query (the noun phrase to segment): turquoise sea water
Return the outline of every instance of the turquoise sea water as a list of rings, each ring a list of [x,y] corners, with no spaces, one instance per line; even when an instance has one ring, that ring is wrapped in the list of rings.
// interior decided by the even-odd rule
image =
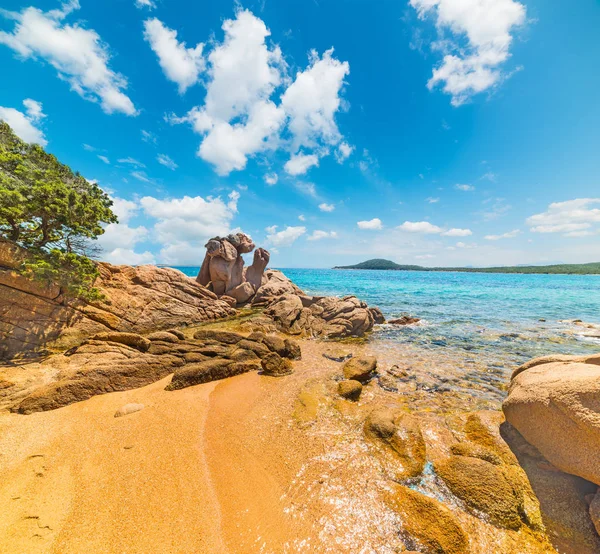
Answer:
[[[385,325],[377,329],[374,338],[388,344],[411,344],[419,348],[437,352],[441,350],[477,354],[490,363],[509,367],[535,356],[553,353],[586,353],[600,350],[600,340],[582,337],[584,329],[563,320],[581,319],[586,322],[600,324],[600,276],[485,274],[481,273],[300,269],[282,269],[283,272],[307,293],[318,295],[355,295],[373,306],[379,306],[388,319],[408,314],[421,318],[423,323],[416,326],[402,327]],[[177,268],[188,275],[195,276],[199,268]]]

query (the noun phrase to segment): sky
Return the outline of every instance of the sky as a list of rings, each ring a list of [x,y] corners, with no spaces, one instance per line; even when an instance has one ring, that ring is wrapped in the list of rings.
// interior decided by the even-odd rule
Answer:
[[[600,2],[552,0],[257,0],[249,2],[164,0],[27,0],[3,0],[0,12],[0,115],[25,141],[38,143],[110,194],[120,223],[109,225],[100,240],[102,259],[115,263],[199,266],[207,238],[241,230],[270,251],[272,267],[329,267],[377,258],[427,266],[482,266],[600,261]]]

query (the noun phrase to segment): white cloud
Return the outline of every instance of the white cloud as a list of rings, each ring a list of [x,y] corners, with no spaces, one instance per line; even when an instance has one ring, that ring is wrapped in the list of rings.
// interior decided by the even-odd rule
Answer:
[[[298,218],[300,221],[304,221],[306,220],[305,216],[301,214],[301,215],[298,216]]]
[[[272,232],[267,235],[267,242],[276,247],[286,247],[290,246],[300,237],[306,233],[306,228],[303,226],[287,226],[283,231],[276,232],[276,226],[271,228]]]
[[[98,155],[97,157],[104,163],[108,165],[110,165],[110,161],[109,158],[103,155]]]
[[[102,257],[104,260],[115,265],[132,265],[155,264],[155,257],[151,252],[147,251],[141,253],[137,253],[131,249],[117,248]]]
[[[126,157],[128,158],[124,158],[118,159],[118,162],[121,163],[132,165],[138,167],[144,168],[147,166],[141,162],[131,157]]]
[[[309,65],[304,71],[299,71],[291,84],[287,72],[287,66],[279,46],[267,46],[266,39],[271,35],[264,22],[248,10],[238,9],[235,18],[223,22],[224,40],[214,43],[208,57],[205,104],[194,108],[183,117],[169,115],[166,120],[173,124],[188,122],[203,138],[197,155],[214,166],[217,173],[223,175],[246,168],[247,160],[259,153],[282,148],[290,152],[292,157],[286,165],[286,171],[292,175],[304,174],[310,167],[317,166],[320,158],[330,153],[329,147],[339,146],[335,156],[348,157],[351,147],[343,142],[335,120],[336,114],[344,107],[341,96],[345,76],[349,71],[348,63],[332,58],[333,50],[327,50],[321,58],[315,51],[310,52]],[[280,95],[281,101],[278,106],[273,99],[285,85],[287,89]]]
[[[298,190],[304,194],[305,194],[314,198],[318,197],[317,196],[316,188],[314,184],[312,183],[300,182],[296,182],[294,185]]]
[[[371,220],[366,220],[357,222],[358,229],[367,230],[381,230],[383,226],[381,221],[379,218],[375,218]]]
[[[453,228],[448,230],[441,233],[442,236],[455,237],[460,237],[471,236],[473,232],[469,229],[467,229]]]
[[[159,199],[149,196],[141,198],[140,202],[145,214],[158,220],[153,229],[156,238],[163,246],[160,253],[160,260],[164,263],[179,265],[184,265],[189,263],[198,264],[202,261],[205,241],[216,235],[226,235],[231,231],[232,221],[237,211],[237,203],[241,194],[237,191],[232,191],[229,195],[227,201],[217,198],[210,197],[204,198],[199,196],[168,199]]]
[[[153,182],[151,180],[144,171],[134,171],[130,173],[132,177],[133,177],[138,180],[145,183],[149,183]]]
[[[3,11],[4,16],[16,22],[12,33],[0,31],[0,44],[4,44],[13,50],[23,59],[31,58],[44,60],[56,69],[60,78],[68,82],[73,90],[85,99],[93,101],[100,101],[102,108],[106,113],[120,112],[130,115],[137,115],[137,111],[132,101],[123,91],[127,88],[127,82],[125,78],[109,68],[109,50],[95,30],[85,28],[80,24],[70,25],[64,22],[65,18],[80,7],[78,0],[71,0],[63,4],[61,8],[45,12],[33,7],[23,9],[20,13]]]
[[[532,232],[541,233],[563,233],[567,236],[573,237],[582,236],[588,236],[589,232],[585,232],[592,228],[594,224],[600,224],[600,208],[593,208],[592,206],[600,204],[600,198],[580,198],[567,201],[554,203],[550,204],[546,212],[531,216],[526,221]]]
[[[335,205],[333,204],[322,203],[318,205],[319,209],[320,210],[324,212],[333,212],[335,209]]]
[[[144,130],[141,131],[142,139],[143,141],[148,143],[155,144],[156,146],[157,140],[157,136],[152,133],[148,131]]]
[[[145,227],[141,226],[133,228],[124,223],[110,224],[106,226],[104,234],[97,239],[98,244],[103,248],[105,252],[110,252],[120,248],[131,250],[138,243],[146,239],[148,235],[148,231]]]
[[[139,205],[135,202],[124,199],[117,197],[112,197],[113,204],[111,208],[119,220],[119,224],[123,224],[128,222],[131,218],[139,209]]]
[[[439,197],[430,197],[426,198],[426,201],[431,204],[437,203],[441,200],[440,199]]]
[[[273,226],[266,227],[265,230],[268,234],[272,234],[276,233],[277,227],[279,226],[275,225],[271,225]]]
[[[397,228],[403,231],[414,233],[431,234],[439,234],[443,231],[441,228],[428,222],[424,221],[418,222],[414,222],[406,221],[401,225]]]
[[[295,176],[305,174],[311,167],[319,165],[319,157],[315,154],[307,155],[300,153],[291,156],[290,160],[288,160],[284,166],[285,171],[290,175]]]
[[[155,2],[152,0],[136,0],[135,3],[136,7],[141,9],[142,8],[154,9],[156,6]]]
[[[45,116],[43,112],[41,103],[30,99],[26,99],[22,102],[25,107],[25,113],[21,112],[14,108],[4,107],[0,106],[0,120],[4,121],[11,127],[15,134],[25,142],[37,144],[45,147],[48,143],[44,135],[43,131],[36,126]]]
[[[337,232],[334,231],[328,232],[320,230],[316,230],[306,239],[311,241],[315,241],[328,238],[337,239],[338,237]]]
[[[426,259],[431,259],[435,258],[435,255],[429,254],[426,254],[422,255],[417,255],[416,254],[415,259],[425,260]]]
[[[441,65],[435,68],[427,86],[431,89],[441,84],[444,91],[452,96],[452,104],[456,106],[463,104],[472,96],[488,89],[501,81],[503,77],[502,65],[510,56],[509,52],[514,28],[525,23],[526,10],[524,5],[514,0],[410,0],[411,6],[416,9],[420,18],[424,19],[429,14],[433,15],[441,40],[431,46],[435,50],[443,50],[445,54]],[[466,37],[467,47],[461,47],[460,42]]]
[[[342,139],[335,120],[335,115],[340,109],[342,101],[340,95],[344,83],[344,79],[350,70],[348,62],[342,62],[332,57],[333,49],[325,51],[321,58],[314,49],[310,54],[309,66],[306,70],[298,72],[294,81],[283,94],[281,102],[284,109],[289,118],[289,129],[292,134],[293,151],[297,151],[300,147],[314,148],[322,143],[332,145],[338,144]]]
[[[275,173],[269,173],[264,176],[265,183],[270,186],[274,186],[278,181],[278,175]]]
[[[144,21],[144,38],[158,57],[159,63],[166,77],[178,85],[179,93],[183,94],[190,87],[198,83],[200,74],[205,70],[205,61],[203,55],[204,43],[199,43],[193,48],[187,48],[185,42],[177,41],[177,31],[167,28],[157,17]]]
[[[467,192],[468,191],[474,191],[475,189],[475,187],[469,184],[456,184],[454,188],[458,190]]]
[[[516,229],[499,235],[487,235],[484,237],[486,240],[495,241],[503,239],[513,238],[522,233],[519,229]]]
[[[346,142],[339,143],[339,145],[335,153],[335,157],[337,162],[341,164],[351,155],[355,148]]]
[[[159,154],[157,157],[157,161],[162,165],[174,171],[178,168],[178,166],[168,155],[164,154]]]

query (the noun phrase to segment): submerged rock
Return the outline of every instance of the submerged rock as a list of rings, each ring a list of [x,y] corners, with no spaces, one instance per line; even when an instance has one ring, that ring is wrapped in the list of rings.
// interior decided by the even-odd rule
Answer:
[[[398,325],[409,325],[418,323],[421,319],[412,316],[404,315],[399,318],[391,320],[388,321],[389,324]]]
[[[293,372],[290,360],[283,358],[275,352],[270,352],[261,358],[261,365],[263,370],[263,374],[265,375],[277,377],[288,375]]]
[[[348,400],[354,401],[358,401],[362,392],[363,386],[359,381],[353,380],[343,380],[338,385],[338,394],[344,398]]]
[[[351,352],[344,350],[340,348],[327,348],[322,354],[323,357],[330,360],[338,362],[343,362],[353,357],[353,355]]]
[[[419,551],[434,554],[466,554],[470,552],[468,536],[455,515],[439,501],[406,487],[397,485],[387,500],[388,505],[402,517],[402,534],[407,536],[408,542],[414,542],[415,547],[420,546]]]
[[[364,383],[373,377],[375,374],[377,366],[377,358],[370,356],[359,356],[361,357],[352,358],[345,363],[343,367],[343,372],[345,379],[354,380]]]
[[[394,408],[385,407],[374,410],[367,418],[364,425],[364,432],[366,437],[372,440],[379,451],[384,457],[384,461],[390,461],[392,469],[399,479],[407,479],[421,474],[426,463],[426,445],[417,419],[411,415]]]

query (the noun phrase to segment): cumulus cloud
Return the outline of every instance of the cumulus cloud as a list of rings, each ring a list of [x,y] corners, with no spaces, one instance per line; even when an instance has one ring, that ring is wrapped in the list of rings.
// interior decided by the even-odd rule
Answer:
[[[23,59],[39,59],[48,63],[57,70],[60,78],[68,82],[73,90],[86,100],[99,101],[105,113],[119,112],[129,115],[137,115],[137,111],[132,101],[123,91],[127,88],[127,80],[121,75],[109,68],[110,57],[108,48],[94,30],[84,28],[79,22],[69,26],[64,20],[74,11],[80,8],[79,0],[71,0],[64,3],[61,8],[45,12],[33,7],[24,8],[20,13],[4,11],[1,13],[16,23],[12,32],[0,31],[0,44],[5,44]]]
[[[173,171],[177,169],[179,167],[178,166],[168,155],[164,154],[159,154],[157,157],[157,161],[162,165]]]
[[[439,234],[443,231],[441,228],[428,222],[424,221],[418,222],[414,222],[406,221],[401,225],[397,228],[403,231],[414,233],[431,234]]]
[[[265,183],[270,186],[274,186],[278,181],[278,175],[275,173],[269,173],[264,176]]]
[[[452,105],[458,106],[469,100],[472,96],[491,88],[504,78],[503,65],[509,58],[513,30],[525,23],[526,9],[524,5],[514,0],[410,0],[410,4],[417,11],[419,18],[424,19],[429,15],[433,17],[441,40],[432,45],[432,49],[444,51],[444,57],[440,65],[434,69],[427,86],[432,89],[440,84],[444,92],[452,96]],[[460,44],[466,38],[466,48]]]
[[[152,0],[136,0],[135,3],[136,7],[141,9],[142,8],[154,9],[156,6],[155,2]]]
[[[306,233],[306,227],[302,226],[287,226],[283,231],[276,231],[277,226],[268,227],[267,242],[276,247],[286,247],[290,246],[299,238]]]
[[[319,230],[315,230],[307,239],[307,240],[314,241],[320,240],[328,238],[332,238],[334,239],[338,238],[337,232],[333,231],[327,232],[328,231]]]
[[[0,119],[6,122],[12,129],[16,135],[26,142],[47,146],[47,141],[42,130],[37,126],[45,116],[41,103],[31,99],[26,99],[22,102],[25,108],[25,113],[13,108],[0,106]]]
[[[504,239],[513,238],[522,233],[519,229],[516,229],[509,232],[503,233],[505,234],[493,235],[487,235],[484,237],[486,240],[495,241]]]
[[[458,190],[467,192],[470,191],[474,191],[475,189],[475,187],[469,184],[456,184],[454,188]]]
[[[307,155],[300,153],[294,155],[285,163],[284,168],[289,175],[295,176],[305,174],[311,167],[319,165],[319,157],[315,154]]]
[[[142,253],[138,253],[133,250],[119,247],[108,253],[103,256],[104,260],[115,265],[134,265],[155,264],[155,257],[151,252],[147,251]]]
[[[340,92],[344,84],[344,80],[350,71],[348,62],[341,62],[333,57],[333,48],[324,53],[321,58],[315,50],[310,52],[309,67],[304,71],[298,72],[295,79],[282,96],[282,105],[290,120],[289,129],[293,136],[292,142],[294,151],[302,147],[315,147],[322,143],[333,145],[338,144],[341,138],[335,119],[335,115],[339,110],[342,102]]]
[[[597,224],[600,224],[600,208],[591,207],[600,204],[600,198],[580,198],[567,201],[554,203],[550,204],[546,212],[531,216],[526,221],[532,232],[541,233],[562,233],[566,236],[576,237],[577,236],[588,236],[592,227]]]
[[[469,229],[467,229],[453,228],[448,230],[441,233],[442,236],[455,237],[460,237],[471,236],[473,232]]]
[[[185,196],[181,198],[159,199],[149,196],[144,197],[139,201],[146,215],[158,220],[153,229],[155,237],[163,246],[160,253],[160,258],[163,263],[182,265],[191,262],[198,263],[202,258],[203,246],[207,240],[216,235],[226,235],[231,231],[232,221],[237,211],[237,203],[241,194],[237,191],[232,191],[229,195],[227,200],[211,197],[204,198],[199,196],[193,197]]]
[[[309,66],[303,71],[299,71],[293,80],[288,77],[286,63],[279,47],[266,44],[271,32],[262,20],[247,10],[239,9],[234,19],[226,20],[223,24],[224,38],[222,42],[214,42],[207,58],[205,103],[201,106],[197,106],[182,117],[171,115],[166,118],[172,124],[188,122],[203,137],[198,152],[199,157],[213,165],[218,174],[223,175],[245,168],[248,160],[258,154],[283,148],[291,154],[284,170],[292,175],[304,174],[310,167],[317,166],[320,158],[330,153],[330,147],[339,146],[335,153],[338,159],[344,159],[351,153],[351,147],[343,142],[334,117],[343,108],[341,94],[349,66],[333,57],[333,50],[328,50],[320,57],[316,51],[310,52]]]
[[[178,85],[179,94],[185,93],[187,89],[197,83],[200,75],[205,70],[205,61],[203,55],[204,44],[200,43],[192,48],[187,48],[186,43],[177,41],[177,31],[167,28],[157,17],[144,21],[144,37],[157,56],[161,67],[166,77]]]
[[[336,161],[341,164],[351,155],[354,150],[354,146],[349,145],[347,142],[341,142],[337,148],[335,154]]]
[[[335,209],[335,205],[333,204],[322,203],[318,205],[320,211],[327,212],[333,212]]]
[[[358,228],[364,230],[381,230],[383,227],[381,220],[379,218],[375,218],[371,220],[358,221],[357,224]]]

